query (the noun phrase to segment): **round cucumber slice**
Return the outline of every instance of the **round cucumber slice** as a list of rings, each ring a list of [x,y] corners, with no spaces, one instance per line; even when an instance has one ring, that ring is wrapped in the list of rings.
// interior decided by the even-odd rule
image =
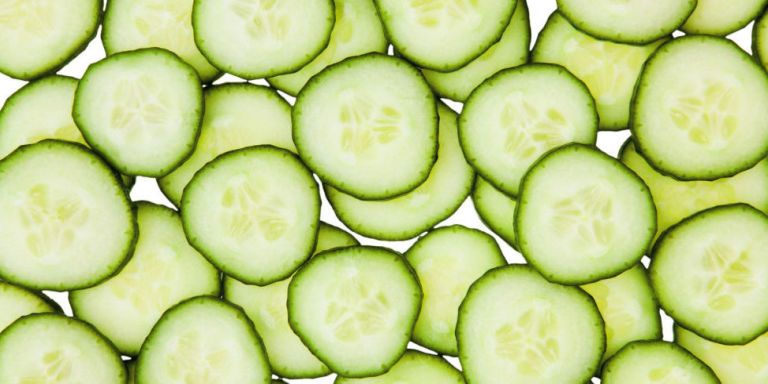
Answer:
[[[768,285],[762,277],[768,275],[768,216],[745,203],[712,208],[697,214],[670,228],[659,240],[654,248],[650,268],[651,281],[662,307],[678,324],[710,340],[724,344],[744,344],[753,340],[768,330]]]
[[[399,54],[421,67],[441,71],[452,71],[462,67],[479,56],[500,39],[511,18],[518,0],[493,0],[483,1],[461,0],[417,0],[413,1],[391,0],[375,0],[387,35]]]
[[[223,154],[198,171],[187,186],[181,202],[181,217],[189,242],[224,273],[248,284],[265,285],[288,277],[309,258],[315,245],[320,209],[318,186],[311,174],[296,156],[289,151],[266,145],[245,148]]]
[[[321,253],[312,259],[299,270],[290,282],[288,293],[288,317],[293,330],[317,357],[335,372],[345,377],[365,377],[383,374],[391,368],[405,352],[421,304],[422,292],[416,277],[401,255],[387,249],[374,247],[347,247]]]
[[[558,10],[571,21],[573,25],[591,35],[601,39],[633,44],[643,44],[648,43],[670,34],[686,21],[696,6],[698,0],[668,0],[663,2],[642,0],[557,0]]]
[[[472,201],[477,213],[485,225],[515,249],[517,249],[514,220],[517,201],[497,189],[492,184],[477,176],[472,193]]]
[[[490,271],[472,285],[459,311],[457,331],[461,364],[468,382],[475,384],[522,383],[587,383],[599,366],[605,347],[605,338],[602,319],[592,298],[577,287],[568,287],[549,282],[527,265],[510,265]]]
[[[326,185],[324,189],[327,197],[339,219],[355,232],[368,237],[385,240],[404,240],[417,236],[453,214],[465,200],[471,188],[474,177],[474,171],[465,160],[458,141],[457,128],[457,115],[443,104],[439,104],[438,158],[431,170],[428,179],[413,190],[405,194],[391,199],[374,201],[370,200],[361,200]]]
[[[84,322],[57,314],[32,314],[19,319],[0,334],[0,383],[83,383],[122,384],[126,383],[126,370],[120,356],[113,346],[91,326]]]
[[[297,71],[292,73],[268,78],[268,82],[274,87],[294,96],[302,89],[309,79],[330,65],[339,62],[346,58],[373,52],[385,53],[389,44],[385,37],[383,28],[376,9],[373,0],[334,0],[335,6],[335,23],[328,44],[322,52],[310,62]]]
[[[324,183],[355,197],[368,200],[391,198],[412,190],[425,181],[436,159],[438,115],[434,96],[418,70],[401,59],[379,54],[368,54],[347,59],[327,68],[311,79],[298,95],[293,111],[293,137],[301,158],[320,178]]]
[[[507,264],[497,242],[490,236],[481,231],[455,225],[447,227],[436,228],[417,241],[405,254],[406,259],[417,274],[424,293],[421,310],[413,332],[413,341],[442,354],[456,356],[458,351],[455,333],[458,309],[471,284],[489,270]]]
[[[719,344],[701,337],[677,325],[674,327],[675,337],[675,342],[692,353],[714,371],[723,384],[760,384],[768,381],[768,334],[764,334],[751,342],[744,345],[727,345]]]
[[[295,0],[195,0],[192,15],[192,23],[195,42],[202,53],[213,65],[224,71],[245,79],[254,79],[294,72],[313,60],[328,44],[335,21],[334,0],[317,0],[313,1]]]
[[[49,0],[9,0],[3,2],[0,12],[0,53],[0,72],[17,79],[30,80],[46,74],[55,72],[84,50],[96,34],[101,20],[102,0],[73,0],[69,1]]]
[[[768,111],[764,107],[768,102],[768,77],[760,66],[734,43],[722,38],[702,36],[688,36],[667,42],[649,59],[637,84],[630,126],[638,149],[655,169],[681,180],[712,180],[733,175],[751,168],[768,154]]]
[[[137,233],[134,214],[125,191],[116,174],[97,156],[80,145],[63,141],[45,140],[39,143],[21,147],[0,162],[0,211],[4,212],[0,219],[0,278],[32,289],[69,290],[90,287],[115,274],[127,260],[133,248]]]
[[[365,378],[347,378],[339,376],[334,382],[334,384],[390,384],[394,383],[403,384],[418,384],[429,383],[452,384],[465,384],[465,380],[460,371],[459,371],[441,357],[412,350],[408,350],[394,366],[385,374],[373,377]]]
[[[594,101],[585,85],[561,66],[546,64],[532,64],[502,71],[485,81],[473,91],[466,103],[459,120],[459,138],[467,160],[481,176],[503,192],[513,196],[518,194],[521,179],[528,169],[542,154],[558,146],[572,142],[594,144],[596,140],[598,119]]]
[[[430,86],[440,95],[453,100],[462,102],[466,100],[474,89],[485,80],[500,70],[524,64],[528,61],[531,34],[528,7],[525,0],[518,0],[514,13],[500,39],[479,56],[458,69],[448,72],[443,72],[426,69],[421,70]]]
[[[768,0],[743,0],[738,2],[734,2],[725,0],[698,0],[696,8],[680,29],[689,34],[700,34],[724,36],[741,29],[745,27],[751,22],[756,19],[768,3]]]
[[[61,312],[57,304],[42,294],[31,291],[6,282],[0,282],[0,308],[4,308],[0,315],[0,333],[16,320],[24,316],[36,313]]]
[[[661,341],[636,341],[623,348],[611,359],[605,365],[602,376],[602,383],[611,384],[679,383],[714,384],[720,384],[719,380],[712,370],[689,352],[675,344]]]
[[[186,384],[193,380],[209,383],[242,383],[269,384],[271,380],[271,372],[262,343],[251,322],[240,308],[213,297],[201,296],[185,301],[168,310],[154,327],[143,345],[137,362],[136,373],[137,384]]]
[[[656,216],[654,204],[649,190],[640,178],[618,161],[592,147],[572,143],[550,152],[533,166],[523,181],[515,219],[518,244],[524,257],[549,280],[565,284],[584,284],[614,276],[634,266],[646,252],[656,232]]]
[[[191,156],[170,173],[158,179],[158,184],[165,195],[179,207],[184,189],[196,172],[206,164],[223,153],[248,146],[268,144],[296,152],[291,135],[291,106],[274,91],[266,87],[245,83],[228,83],[207,88],[204,93],[205,112],[203,116],[199,139]]]
[[[87,69],[77,88],[72,115],[89,145],[123,174],[157,177],[167,174],[187,158],[193,149],[198,137],[203,106],[202,91],[196,71],[172,53],[163,49],[150,48],[115,54],[92,65]]]
[[[219,70],[209,63],[200,52],[195,44],[192,26],[192,12],[194,0],[112,0],[107,2],[107,6],[104,17],[102,36],[103,45],[108,55],[144,48],[156,47],[166,49],[176,54],[182,59],[195,68],[203,83],[211,82],[220,74]]]

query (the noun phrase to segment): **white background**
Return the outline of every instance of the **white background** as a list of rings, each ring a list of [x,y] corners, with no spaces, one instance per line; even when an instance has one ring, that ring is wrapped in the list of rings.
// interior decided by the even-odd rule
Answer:
[[[105,54],[99,36],[91,42],[86,50],[59,72],[59,74],[80,78],[89,64],[104,58]],[[160,191],[154,179],[139,177],[131,193],[132,200],[145,200],[173,207]],[[533,36],[532,47],[537,34],[542,28],[548,17],[556,7],[555,0],[528,0]],[[460,224],[470,227],[478,228],[490,233],[488,229],[482,224],[475,211],[469,198],[455,214],[439,225]],[[630,135],[626,130],[619,132],[600,132],[598,136],[598,147],[615,157],[623,141]],[[0,99],[4,100],[26,83],[0,75]],[[384,242],[358,236],[362,244],[386,246],[404,253],[414,241]],[[751,41],[751,23],[748,27],[729,36],[745,50],[750,51]],[[345,228],[335,215],[323,195],[321,219],[331,224]],[[520,254],[494,235],[510,263],[523,263],[524,260]],[[71,315],[66,293],[46,292],[53,298]],[[664,340],[672,340],[672,321],[663,314]],[[325,378],[310,380],[286,380],[292,383],[311,383],[324,384],[333,382],[333,375]],[[214,83],[238,82],[243,80],[230,75],[225,75]],[[461,104],[448,101],[449,105],[457,111],[461,111]],[[252,83],[267,85],[262,79]],[[293,103],[293,98],[286,96],[289,102]],[[453,363],[457,364],[456,359],[448,359]],[[413,349],[421,349],[412,344]]]

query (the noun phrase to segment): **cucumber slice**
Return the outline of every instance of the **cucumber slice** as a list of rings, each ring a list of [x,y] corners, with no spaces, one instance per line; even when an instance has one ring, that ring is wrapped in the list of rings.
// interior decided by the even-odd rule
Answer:
[[[93,286],[115,274],[127,260],[133,248],[136,237],[135,218],[126,193],[116,175],[100,158],[80,145],[63,141],[45,140],[39,143],[21,147],[0,162],[0,213],[0,239],[0,278],[32,289],[69,290]]]
[[[716,343],[703,338],[676,325],[674,329],[675,335],[675,342],[692,353],[706,364],[712,368],[723,384],[760,384],[768,382],[768,334],[764,334],[753,341],[744,345],[725,345]]]
[[[607,384],[685,383],[706,384],[720,384],[719,380],[712,370],[689,352],[675,344],[661,341],[636,341],[626,346],[607,362],[603,370],[602,383]]]
[[[472,194],[472,198],[473,204],[480,218],[485,225],[515,249],[517,249],[514,220],[517,201],[497,189],[491,184],[480,177],[476,178]]]
[[[274,87],[294,96],[302,89],[309,79],[330,65],[339,62],[346,58],[373,52],[386,53],[389,44],[385,37],[383,28],[376,9],[373,0],[334,0],[335,6],[335,23],[328,44],[322,52],[309,63],[296,72],[266,79]]]
[[[475,384],[522,383],[587,383],[598,367],[605,348],[605,338],[602,319],[592,298],[579,288],[550,283],[527,265],[510,265],[490,271],[472,285],[459,311],[457,331],[461,364],[468,382]]]
[[[448,72],[440,72],[422,68],[423,75],[435,92],[444,97],[461,102],[465,101],[473,90],[485,80],[500,70],[525,64],[528,60],[531,35],[528,7],[525,0],[518,0],[514,13],[500,39],[479,56],[458,69]]]
[[[15,321],[20,318],[27,315],[36,313],[59,312],[61,311],[57,304],[42,294],[38,293],[4,282],[0,281],[0,306],[3,310],[0,313],[0,333]]]
[[[698,0],[695,10],[681,27],[684,32],[691,34],[702,34],[724,36],[739,30],[745,27],[751,22],[756,19],[768,3],[768,0],[744,0],[737,2],[725,0]]]
[[[553,12],[539,35],[532,53],[532,60],[536,62],[558,64],[563,66],[585,83],[594,97],[599,116],[600,130],[621,130],[627,128],[630,114],[630,104],[636,82],[646,61],[667,38],[662,38],[644,45],[634,45],[617,43],[605,40],[599,40],[577,29],[559,12]]]
[[[637,148],[654,168],[681,180],[712,180],[733,175],[751,168],[768,154],[768,110],[764,108],[768,101],[768,77],[760,66],[734,43],[726,39],[706,36],[685,36],[665,44],[649,59],[638,82],[630,124]]]
[[[490,236],[481,231],[455,225],[447,227],[436,228],[417,241],[405,254],[406,259],[415,271],[418,277],[424,293],[421,310],[413,332],[413,340],[426,347],[445,355],[457,356],[458,351],[455,333],[458,309],[471,284],[489,270],[507,264],[505,259],[496,241]]]
[[[557,0],[558,10],[576,27],[597,38],[623,43],[638,44],[646,44],[670,34],[686,21],[696,6],[698,0],[669,0],[661,2],[657,1],[637,0]]]
[[[768,8],[765,8],[757,18],[752,28],[752,52],[758,62],[760,62],[764,68],[768,68],[768,17],[765,16],[768,14]]]
[[[193,66],[204,83],[212,82],[220,74],[219,70],[209,63],[200,52],[195,44],[192,27],[191,18],[194,0],[113,0],[108,1],[103,24],[102,39],[107,55],[144,48],[156,47],[166,49],[176,54],[189,64]]]
[[[119,171],[125,174],[158,177],[167,174],[187,158],[193,149],[198,135],[203,106],[202,92],[197,74],[193,68],[168,51],[156,48],[150,48],[116,54],[92,65],[87,69],[76,91],[73,112],[73,117],[88,143]]]
[[[318,358],[340,375],[350,377],[365,377],[383,374],[391,368],[405,352],[421,304],[422,292],[416,277],[401,255],[384,248],[370,247],[348,247],[324,252],[313,258],[296,273],[289,285],[287,306],[291,328]]]
[[[708,339],[724,344],[744,344],[751,341],[768,330],[768,285],[763,277],[768,275],[768,216],[744,203],[712,208],[697,214],[670,228],[660,239],[654,248],[650,268],[651,281],[662,307],[680,325]]]
[[[351,229],[358,233],[368,237],[385,240],[403,240],[415,237],[447,218],[456,211],[466,198],[470,191],[474,177],[474,172],[465,159],[458,142],[456,114],[442,103],[439,106],[438,158],[426,181],[410,192],[392,199],[375,201],[358,199],[325,185],[324,189],[327,197],[339,219]]]
[[[271,366],[275,374],[287,378],[314,378],[324,376],[331,373],[330,369],[312,354],[290,327],[288,318],[287,301],[290,279],[283,280],[263,287],[252,285],[246,285],[232,278],[226,278],[224,284],[224,295],[225,299],[243,308],[245,312],[254,323],[256,330],[263,339]],[[353,236],[342,230],[322,222],[319,228],[315,253],[339,247],[353,246],[359,244]]]
[[[0,382],[25,384],[30,383],[83,383],[122,384],[126,383],[126,371],[119,354],[112,345],[91,326],[81,321],[56,314],[32,314],[19,319],[0,334]]]
[[[170,209],[144,202],[139,202],[137,212],[139,235],[135,250],[127,265],[115,276],[92,288],[71,292],[69,298],[75,316],[92,324],[113,342],[122,353],[133,356],[138,354],[141,345],[155,323],[167,309],[187,298],[202,295],[218,295],[220,291],[219,272],[193,248],[187,243],[178,213]]]
[[[251,322],[239,308],[213,297],[201,296],[185,301],[168,310],[154,327],[142,347],[137,363],[136,372],[137,384],[187,384],[192,382],[213,383],[255,383],[269,384],[271,380],[271,372],[262,343]]]
[[[479,56],[500,39],[511,18],[518,0],[489,0],[485,1],[463,0],[375,0],[386,32],[389,39],[400,54],[420,67],[441,71],[452,71],[462,67]]]
[[[711,181],[679,181],[671,177],[666,176],[653,169],[642,156],[636,150],[633,142],[629,139],[620,150],[620,160],[642,178],[651,191],[657,212],[657,237],[668,228],[693,214],[715,206],[742,202],[747,203],[763,211],[768,211],[768,160],[763,160],[754,167],[730,177]]]
[[[135,374],[136,368],[136,364],[134,360],[133,360],[126,362],[127,378],[128,376],[127,384],[135,384],[136,382],[136,378]]]
[[[464,378],[460,372],[441,357],[412,350],[408,350],[397,363],[386,373],[382,375],[368,378],[347,378],[339,376],[334,382],[334,384],[390,384],[394,383],[403,384],[418,384],[429,383],[452,384],[465,384]]]
[[[658,304],[645,269],[639,264],[615,277],[588,284],[581,287],[594,299],[605,322],[606,342],[606,350],[602,361],[607,360],[628,343],[639,340],[659,340],[662,336],[662,327]]]
[[[318,0],[314,1],[296,0],[195,0],[192,17],[195,42],[205,57],[218,68],[245,79],[253,79],[272,76],[296,71],[311,61],[327,46],[335,20],[333,0]]]
[[[464,106],[459,122],[459,139],[468,161],[481,176],[503,192],[513,196],[518,194],[521,179],[531,165],[543,154],[551,149],[570,142],[595,144],[597,134],[598,118],[593,98],[584,84],[562,67],[548,64],[531,64],[501,71],[485,81],[474,90]]]
[[[617,275],[635,265],[646,252],[656,231],[655,207],[649,191],[640,178],[618,161],[594,148],[578,144],[571,144],[550,152],[533,166],[524,179],[515,217],[515,222],[518,244],[524,257],[550,281],[566,284],[585,284]]]
[[[184,188],[199,169],[219,155],[229,151],[255,145],[269,144],[295,152],[296,150],[291,137],[291,106],[274,91],[266,87],[245,83],[230,83],[207,88],[204,93],[205,106],[200,135],[194,150],[188,159],[173,171],[158,180],[158,184],[166,196],[175,204],[179,206]]]
[[[368,54],[347,59],[329,67],[311,79],[298,95],[293,111],[293,138],[302,158],[324,183],[360,199],[385,199],[406,193],[425,181],[435,161],[437,149],[437,109],[434,96],[418,70],[401,59],[379,54]]]
[[[5,0],[0,8],[0,53],[0,72],[17,79],[30,80],[46,74],[55,72],[84,50],[97,31],[100,22],[103,3],[101,0],[73,0],[69,1],[51,0]]]
[[[319,218],[320,202],[318,187],[312,175],[295,155],[288,151],[267,145],[241,149],[221,155],[197,172],[186,188],[181,205],[181,216],[189,242],[216,266],[226,274],[248,284],[264,285],[281,280],[289,276],[310,257],[315,244]]]

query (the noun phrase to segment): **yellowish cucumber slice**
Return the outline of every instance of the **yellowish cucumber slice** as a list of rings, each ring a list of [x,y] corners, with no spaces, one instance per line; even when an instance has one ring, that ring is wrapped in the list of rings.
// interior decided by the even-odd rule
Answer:
[[[385,374],[373,377],[365,378],[346,378],[339,375],[333,384],[420,384],[429,383],[452,384],[464,384],[465,380],[460,371],[455,368],[441,357],[420,352],[413,350],[408,350],[394,366]]]
[[[674,327],[675,337],[675,342],[692,353],[706,364],[711,367],[723,384],[760,384],[768,382],[768,334],[764,334],[751,342],[744,345],[726,345],[707,340],[677,325]]]
[[[605,365],[602,376],[602,384],[651,384],[680,383],[703,384],[717,384],[721,382],[711,369],[689,352],[675,344],[661,341],[636,341],[623,348],[611,359]]]
[[[40,293],[34,292],[12,284],[4,282],[0,282],[0,308],[4,309],[0,313],[0,332],[21,317],[32,314],[37,313],[60,312],[61,310],[56,303]]]
[[[694,11],[680,28],[685,32],[691,34],[700,34],[724,36],[743,28],[758,17],[768,3],[768,0],[744,0],[736,2],[725,0],[697,0],[697,5]]]
[[[517,201],[513,198],[496,189],[492,184],[477,176],[472,193],[472,200],[476,211],[484,224],[492,231],[514,248],[517,249],[514,220]]]

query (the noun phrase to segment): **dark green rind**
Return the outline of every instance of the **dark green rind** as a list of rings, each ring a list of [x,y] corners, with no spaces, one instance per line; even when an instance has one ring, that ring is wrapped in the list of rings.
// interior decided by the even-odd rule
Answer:
[[[28,295],[33,296],[45,302],[49,306],[51,310],[50,312],[53,313],[64,315],[64,312],[60,305],[44,293],[45,292],[39,291],[31,290],[15,284],[8,282],[0,280],[0,286],[4,285],[11,286],[18,289],[25,291]],[[46,313],[45,311],[41,313]],[[2,332],[1,328],[0,332]]]
[[[477,177],[472,189],[471,198],[476,211],[481,220],[490,230],[501,238],[514,249],[519,251],[517,244],[514,228],[514,215],[509,218],[510,222],[507,228],[500,222],[496,218],[495,208],[485,203],[486,194],[495,192],[501,195],[504,194],[488,182]],[[515,198],[504,196],[517,205]],[[495,191],[487,191],[486,188],[493,188]],[[485,186],[479,185],[484,182]]]
[[[439,355],[434,355],[414,350],[408,349],[403,356],[403,359],[409,357],[413,360],[422,361],[421,366],[433,366],[440,370],[455,373],[457,381],[452,384],[464,384],[464,379],[460,371],[454,367]],[[337,376],[333,384],[354,384],[361,381],[365,383],[372,379],[377,380],[382,380],[384,379],[374,377],[358,379],[352,378],[348,378],[341,376]],[[401,381],[397,381],[391,384],[397,384]],[[448,384],[446,383],[433,383],[436,384]],[[398,380],[397,376],[393,379]],[[427,384],[434,384],[432,383],[424,383]]]
[[[759,48],[762,46],[768,45],[768,43],[761,38],[762,35],[759,30],[768,28],[768,17],[765,16],[768,14],[768,8],[764,8],[757,16],[753,25],[751,37],[752,37],[751,46],[751,50],[753,55],[756,60],[763,68],[768,69],[768,57],[763,57],[760,53],[761,49]],[[763,49],[767,52],[768,52],[768,49]]]
[[[624,364],[631,364],[631,360],[628,362],[623,361],[630,358],[629,354],[638,349],[645,349],[644,353],[654,353],[652,349],[658,349],[665,348],[689,360],[696,365],[699,370],[704,371],[707,376],[711,376],[709,384],[720,384],[720,381],[710,367],[704,363],[687,350],[681,347],[676,344],[662,341],[656,341],[642,340],[631,342],[622,348],[611,358],[606,362],[603,370],[602,377],[603,383],[610,384],[614,383],[611,375],[616,366]]]
[[[40,285],[24,281],[16,276],[12,272],[0,270],[0,279],[37,291],[47,290],[58,291],[65,291],[88,288],[96,285],[116,275],[128,262],[134,250],[138,237],[138,225],[136,221],[136,208],[132,204],[117,173],[111,168],[99,157],[83,145],[65,141],[47,139],[37,143],[21,146],[4,159],[0,160],[0,179],[7,170],[7,167],[12,166],[17,157],[23,156],[28,152],[33,152],[37,150],[46,150],[52,146],[58,146],[65,150],[78,151],[91,157],[91,161],[99,166],[114,179],[115,183],[123,193],[120,197],[124,200],[126,210],[130,210],[132,219],[131,228],[128,234],[130,238],[124,249],[124,254],[114,268],[103,273],[92,279],[79,284],[65,285]]]
[[[319,253],[311,259],[297,271],[290,283],[288,297],[289,324],[294,331],[311,352],[330,368],[341,376],[352,378],[360,378],[380,375],[386,372],[397,363],[407,350],[407,345],[411,338],[413,329],[420,309],[423,294],[416,274],[400,254],[386,248],[371,246],[355,246],[334,249]],[[388,361],[382,362],[379,369],[363,372],[353,372],[327,358],[322,352],[318,344],[313,342],[308,335],[303,335],[302,329],[303,325],[290,316],[291,312],[297,311],[294,298],[303,283],[304,274],[315,264],[327,259],[337,257],[354,257],[359,258],[366,257],[366,253],[372,253],[377,257],[386,257],[403,267],[403,276],[411,282],[419,290],[413,294],[417,299],[411,309],[412,315],[411,326],[403,336],[401,352],[393,356]]]
[[[768,0],[759,0],[761,1],[753,12],[739,20],[733,22],[727,25],[721,25],[716,28],[711,27],[695,28],[686,27],[687,22],[680,26],[680,30],[688,34],[701,34],[717,36],[724,36],[742,29],[761,15],[766,5],[768,5]]]

